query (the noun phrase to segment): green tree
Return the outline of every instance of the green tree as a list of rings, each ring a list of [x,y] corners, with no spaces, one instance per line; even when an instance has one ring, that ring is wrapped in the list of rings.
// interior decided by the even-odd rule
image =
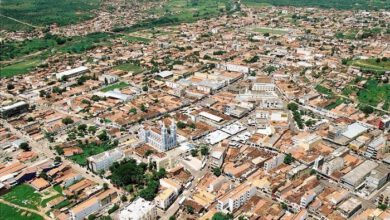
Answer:
[[[289,110],[293,111],[297,111],[298,109],[298,105],[295,103],[292,102],[288,104],[287,107]]]
[[[186,123],[182,122],[183,121],[178,121],[177,123],[177,127],[180,129],[184,129],[186,127]]]
[[[62,119],[62,123],[66,125],[68,125],[74,123],[73,119],[69,117],[64,117],[66,118]]]
[[[291,153],[290,153],[286,154],[286,155],[284,159],[284,163],[286,164],[290,164],[295,160],[294,157],[292,157]]]
[[[201,155],[205,156],[209,154],[209,148],[206,146],[202,146],[200,150],[201,151]]]
[[[87,125],[85,124],[81,124],[78,126],[78,130],[82,131],[86,131],[87,127]]]
[[[368,115],[374,112],[374,108],[370,106],[366,105],[361,105],[359,109],[364,113],[367,115]]]
[[[194,148],[193,149],[192,148],[190,152],[192,157],[196,157],[198,154],[198,150]]]
[[[222,174],[220,173],[222,173],[220,168],[217,167],[213,169],[213,174],[218,177]]]
[[[9,83],[8,85],[7,83],[7,90],[13,90],[15,88],[13,84]]]
[[[100,139],[98,140],[104,141],[108,141],[109,140],[109,136],[108,136],[106,131],[102,131],[97,137]]]
[[[97,130],[98,129],[94,126],[89,126],[88,128],[88,132],[94,134]]]
[[[20,144],[19,147],[21,149],[24,151],[29,151],[30,149],[30,147],[28,143],[24,142]]]
[[[229,220],[233,219],[233,217],[230,213],[226,214],[225,214],[221,212],[218,212],[214,214],[212,218],[212,220]]]

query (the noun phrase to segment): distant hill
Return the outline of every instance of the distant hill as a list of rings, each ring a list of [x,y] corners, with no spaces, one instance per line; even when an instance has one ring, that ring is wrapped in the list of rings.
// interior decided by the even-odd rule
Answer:
[[[390,10],[390,0],[243,0],[243,3],[255,6],[256,4],[263,5],[267,4],[277,6],[284,6],[307,7],[331,8],[342,10],[354,10],[358,9],[365,10],[376,10],[383,9]]]

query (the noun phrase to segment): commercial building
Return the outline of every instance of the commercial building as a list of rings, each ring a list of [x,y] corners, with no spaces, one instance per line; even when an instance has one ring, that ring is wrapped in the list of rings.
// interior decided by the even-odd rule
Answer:
[[[283,163],[284,161],[285,155],[283,154],[279,154],[264,162],[264,168],[266,171],[270,171],[272,169],[277,167]]]
[[[384,186],[387,182],[389,177],[390,169],[385,164],[381,164],[375,168],[366,179],[366,185],[376,190],[379,189]]]
[[[159,129],[155,128],[149,128],[145,126],[142,126],[139,132],[139,139],[145,143],[147,143],[158,149],[162,151],[167,151],[177,146],[177,131],[175,122],[173,121],[169,129],[168,130],[164,123],[161,124]]]
[[[124,155],[123,151],[120,149],[117,148],[115,149],[98,154],[87,158],[88,164],[89,169],[90,169],[95,172],[97,172],[101,170],[106,170],[116,161],[117,161],[123,157]]]
[[[322,172],[327,175],[330,176],[334,172],[341,169],[344,165],[344,159],[340,157],[337,157],[329,161],[324,163],[322,167]]]
[[[130,204],[122,209],[120,211],[118,216],[119,220],[153,220],[157,218],[157,209],[155,204],[149,201],[147,201],[142,198],[138,198]]]
[[[374,169],[379,165],[377,163],[372,161],[366,160],[361,164],[345,175],[341,178],[341,182],[343,183],[349,188],[353,189],[360,185],[364,180],[371,172]]]
[[[29,104],[24,101],[20,101],[9,105],[0,107],[0,117],[3,118],[7,118],[20,114],[27,112],[28,110]]]
[[[74,77],[85,73],[89,71],[89,69],[88,68],[84,66],[82,66],[72,69],[61,72],[55,74],[55,77],[60,80],[64,78],[62,77],[69,78]]]
[[[339,207],[339,210],[343,217],[348,218],[350,217],[359,210],[362,206],[362,203],[357,199],[352,197],[342,203]]]
[[[388,147],[386,138],[383,136],[379,136],[369,143],[367,149],[365,153],[365,156],[369,158],[377,159],[380,154],[386,152]]]

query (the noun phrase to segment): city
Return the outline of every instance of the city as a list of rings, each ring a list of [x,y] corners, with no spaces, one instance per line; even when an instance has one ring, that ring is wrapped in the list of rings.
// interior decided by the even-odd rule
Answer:
[[[377,5],[362,5],[360,0],[350,9],[344,7],[350,0],[336,6],[298,5],[269,0],[219,1],[196,0],[136,1],[91,1],[84,11],[69,4],[62,10],[75,10],[76,21],[63,22],[67,15],[42,22],[32,15],[30,22],[17,14],[11,1],[0,6],[0,70],[0,219],[116,220],[189,219],[215,220],[232,219],[279,219],[283,220],[326,219],[372,219],[385,220],[390,218],[390,1],[378,1]]]

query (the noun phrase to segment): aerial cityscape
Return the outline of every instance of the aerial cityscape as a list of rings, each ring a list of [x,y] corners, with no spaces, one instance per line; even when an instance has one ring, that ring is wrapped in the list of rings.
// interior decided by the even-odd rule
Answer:
[[[390,0],[65,0],[0,0],[0,220],[232,220],[390,220]]]

